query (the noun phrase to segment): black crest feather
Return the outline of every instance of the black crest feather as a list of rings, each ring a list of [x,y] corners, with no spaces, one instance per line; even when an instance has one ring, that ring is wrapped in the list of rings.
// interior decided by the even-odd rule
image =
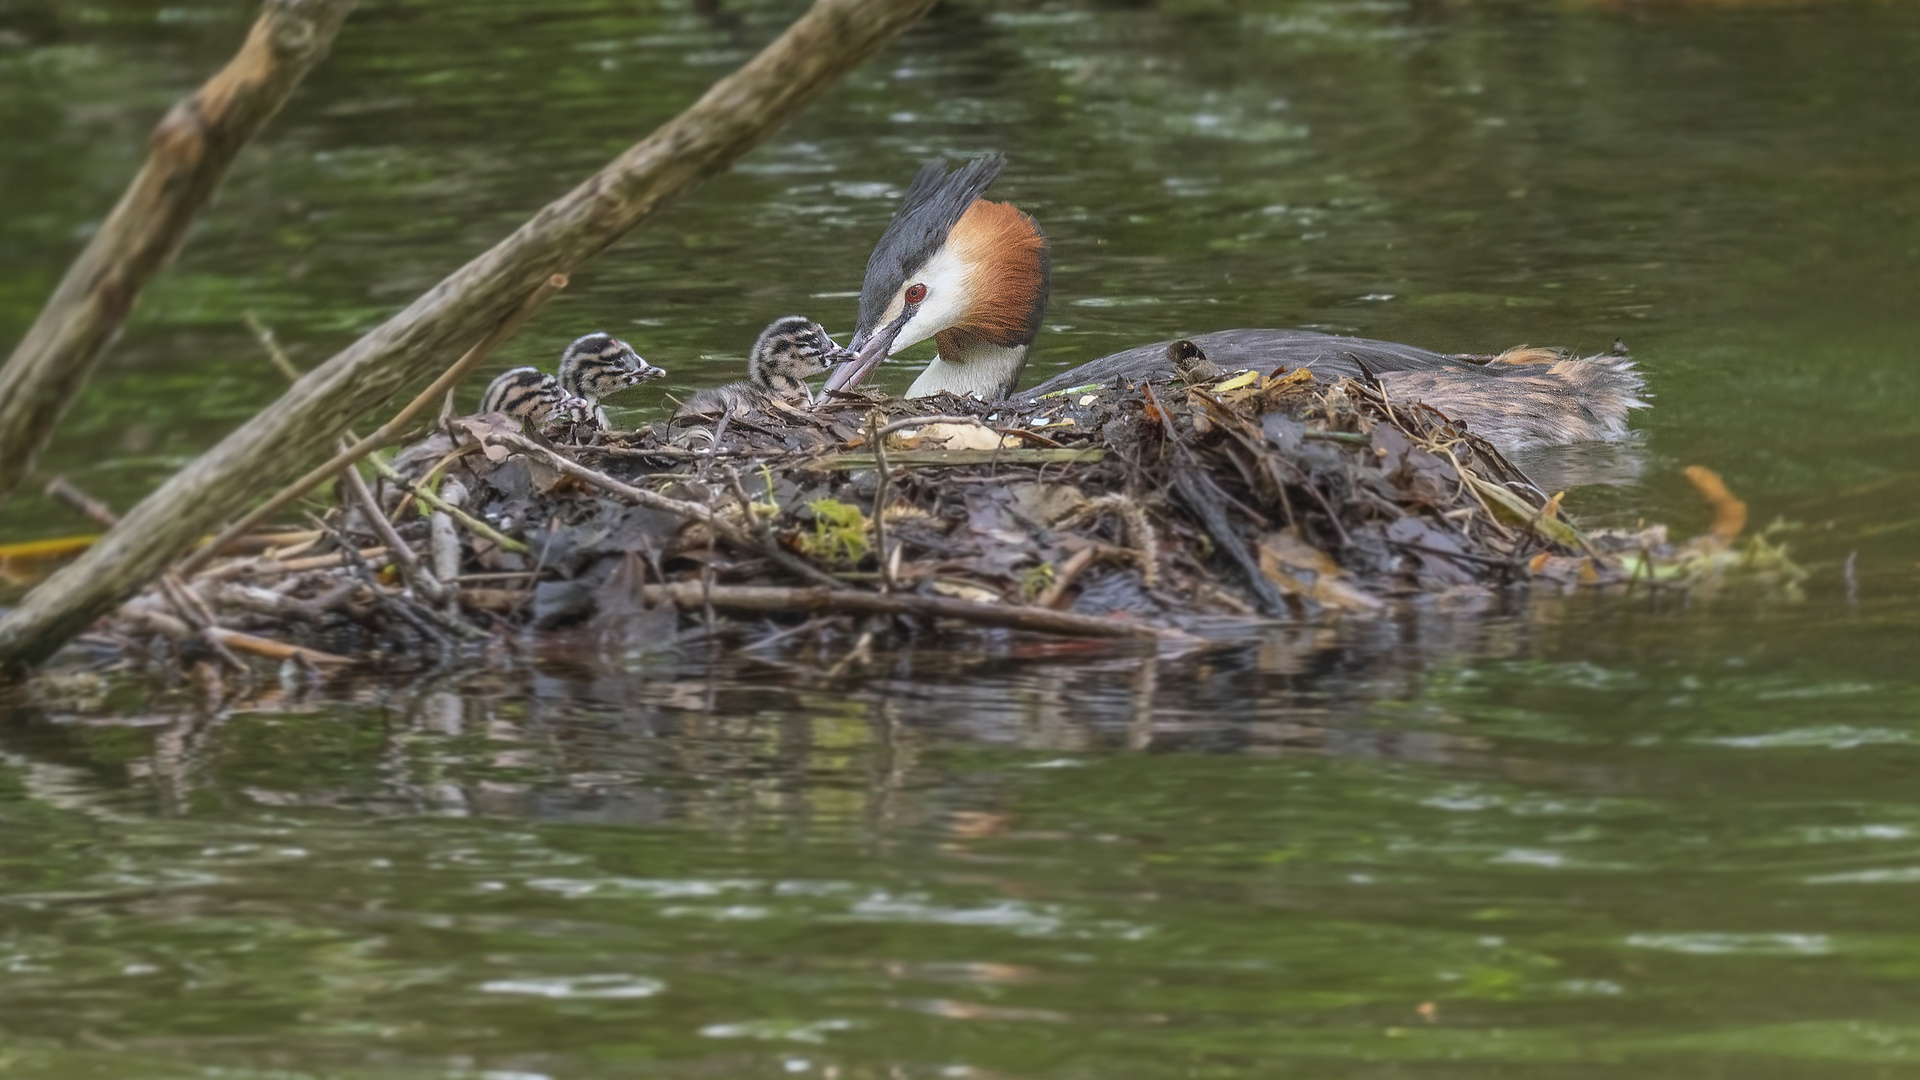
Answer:
[[[946,237],[976,199],[980,198],[1006,165],[1005,156],[999,153],[977,157],[949,174],[944,158],[925,162],[910,184],[895,215],[870,255],[860,299],[857,334],[872,331],[894,294],[906,281],[907,275],[917,270],[940,249]]]

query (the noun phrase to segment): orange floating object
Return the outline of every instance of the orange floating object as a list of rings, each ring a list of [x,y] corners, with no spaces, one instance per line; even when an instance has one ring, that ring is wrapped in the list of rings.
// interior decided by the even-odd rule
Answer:
[[[1703,466],[1693,465],[1685,468],[1682,472],[1714,510],[1714,519],[1710,529],[1711,535],[1723,545],[1730,545],[1744,529],[1748,519],[1748,507],[1744,502],[1732,494],[1718,474]]]
[[[36,584],[52,573],[58,563],[67,560],[90,548],[99,538],[100,534],[94,533],[0,545],[0,580],[9,584],[23,586]]]

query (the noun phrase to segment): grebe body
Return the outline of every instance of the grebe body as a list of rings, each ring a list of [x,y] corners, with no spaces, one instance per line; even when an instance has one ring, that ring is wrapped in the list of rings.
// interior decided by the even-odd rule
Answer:
[[[1289,329],[1239,329],[1196,335],[1190,339],[1219,370],[1308,370],[1327,379],[1377,377],[1393,400],[1422,403],[1467,423],[1470,430],[1507,451],[1587,441],[1613,441],[1627,437],[1627,411],[1642,406],[1643,381],[1629,357],[1618,353],[1578,359],[1557,350],[1520,347],[1495,356],[1473,357],[1442,354],[1404,344]],[[1015,397],[1024,401],[1081,385],[1166,378],[1179,372],[1168,341],[1118,352],[1053,376]]]
[[[1125,350],[1060,373],[1022,394],[1013,393],[1044,316],[1049,291],[1050,257],[1046,236],[1036,221],[1011,206],[981,198],[1006,162],[992,154],[948,172],[943,161],[928,162],[916,176],[868,262],[850,361],[828,378],[827,391],[851,389],[885,358],[931,337],[939,353],[915,379],[908,397],[948,392],[994,400],[1023,398],[1079,385],[1171,375],[1176,370],[1166,342]],[[1448,355],[1406,345],[1297,330],[1243,329],[1196,335],[1190,339],[1209,360],[1226,368],[1305,368],[1329,377],[1377,375],[1393,396],[1431,406],[1506,450],[1626,437],[1628,410],[1644,406],[1644,380],[1629,357],[1614,355],[1579,359],[1551,350],[1522,348],[1490,358]]]
[[[584,402],[567,392],[556,377],[532,367],[519,367],[504,372],[492,381],[483,395],[480,413],[503,413],[512,418],[536,424],[565,409],[585,406]]]

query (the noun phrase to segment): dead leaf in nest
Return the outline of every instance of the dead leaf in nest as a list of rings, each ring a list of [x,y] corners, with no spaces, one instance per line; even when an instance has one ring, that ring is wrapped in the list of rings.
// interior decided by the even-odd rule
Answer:
[[[505,460],[511,453],[508,447],[492,443],[490,439],[502,434],[520,435],[520,423],[505,413],[494,412],[475,416],[456,418],[451,421],[454,426],[466,432],[481,448],[488,460],[498,463]]]
[[[1039,526],[1050,527],[1080,510],[1088,501],[1085,494],[1072,485],[1034,482],[1024,482],[1011,485],[1008,490],[1011,497],[1008,506],[1015,514]]]
[[[985,450],[1019,447],[1024,441],[1014,436],[1004,436],[982,425],[951,423],[933,423],[917,429],[906,429],[889,436],[887,444],[890,448],[906,450],[917,449]]]
[[[1259,556],[1262,573],[1286,594],[1304,597],[1331,609],[1358,612],[1371,612],[1383,606],[1381,601],[1345,581],[1345,572],[1326,553],[1302,540],[1294,529],[1288,528],[1269,535],[1260,545]]]

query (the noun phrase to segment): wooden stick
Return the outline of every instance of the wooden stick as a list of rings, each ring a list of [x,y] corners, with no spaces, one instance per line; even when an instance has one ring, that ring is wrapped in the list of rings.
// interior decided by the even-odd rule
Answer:
[[[18,485],[118,333],[147,283],[177,255],[197,214],[211,198],[237,154],[280,108],[306,74],[323,58],[356,0],[268,0],[234,59],[192,95],[174,105],[151,134],[147,160],[108,217],[82,251],[0,372],[0,498]]]
[[[118,518],[106,504],[81,490],[63,476],[55,476],[45,485],[44,494],[66,504],[94,522],[105,528],[110,528],[118,523]]]
[[[349,561],[344,553],[336,552],[331,554],[282,560],[238,559],[223,564],[200,575],[195,581],[223,581],[246,576],[271,577],[316,570],[337,568]],[[385,558],[388,550],[384,545],[361,549],[356,553],[358,558],[369,561]]]
[[[350,665],[357,662],[352,658],[282,642],[217,626],[210,626],[206,631],[206,636],[233,650],[278,660],[303,659],[317,665]],[[189,638],[195,632],[185,621],[151,608],[141,607],[127,610],[123,613],[131,623],[144,625],[152,631],[177,640]]]
[[[781,568],[798,577],[824,584],[835,582],[832,577],[781,547],[769,529],[763,528],[759,535],[730,521],[703,504],[674,499],[632,486],[587,467],[517,434],[497,433],[488,436],[488,440],[502,443],[538,458],[557,470],[630,502],[698,522],[742,549],[759,551]]]
[[[447,596],[444,587],[422,564],[418,556],[398,533],[395,527],[386,517],[357,469],[350,468],[341,475],[347,491],[372,530],[385,544],[389,555],[405,580],[414,590],[431,603],[443,604]]]
[[[416,498],[437,510],[444,512],[477,535],[504,550],[517,553],[526,553],[530,550],[524,543],[506,536],[487,524],[448,502],[423,486],[405,478],[378,456],[367,459],[370,466],[386,480],[401,486]]]
[[[499,443],[537,458],[552,468],[632,503],[698,522],[743,548],[756,548],[754,540],[745,530],[717,514],[706,505],[673,498],[635,487],[573,461],[521,435],[504,432],[488,434],[487,441]]]
[[[999,464],[1004,465],[1031,465],[1093,463],[1104,459],[1105,451],[1099,448],[1071,449],[1031,448],[979,449],[888,451],[887,460],[896,466],[933,468]],[[873,453],[846,452],[826,454],[803,463],[805,468],[818,471],[843,471],[878,467],[878,460]]]
[[[893,592],[895,585],[889,562],[890,555],[885,518],[890,493],[891,468],[885,443],[886,428],[880,426],[884,416],[876,409],[868,413],[868,444],[872,449],[876,464],[876,486],[872,504],[873,508],[872,521],[882,593]]]
[[[1182,632],[1132,621],[1094,617],[1034,607],[979,602],[899,592],[888,594],[863,591],[789,587],[714,585],[704,589],[699,582],[644,586],[643,593],[647,603],[671,602],[683,610],[698,610],[708,601],[717,609],[765,613],[868,614],[950,619],[977,624],[1076,637],[1187,640]]]
[[[317,457],[352,421],[443,364],[504,310],[518,307],[555,273],[564,274],[601,252],[676,195],[731,163],[925,14],[934,0],[817,0],[805,15],[746,65],[711,88],[700,100],[382,325],[306,375],[285,395],[150,494],[91,550],[38,587],[0,621],[0,675],[45,659],[208,531],[286,476],[295,463]]]

